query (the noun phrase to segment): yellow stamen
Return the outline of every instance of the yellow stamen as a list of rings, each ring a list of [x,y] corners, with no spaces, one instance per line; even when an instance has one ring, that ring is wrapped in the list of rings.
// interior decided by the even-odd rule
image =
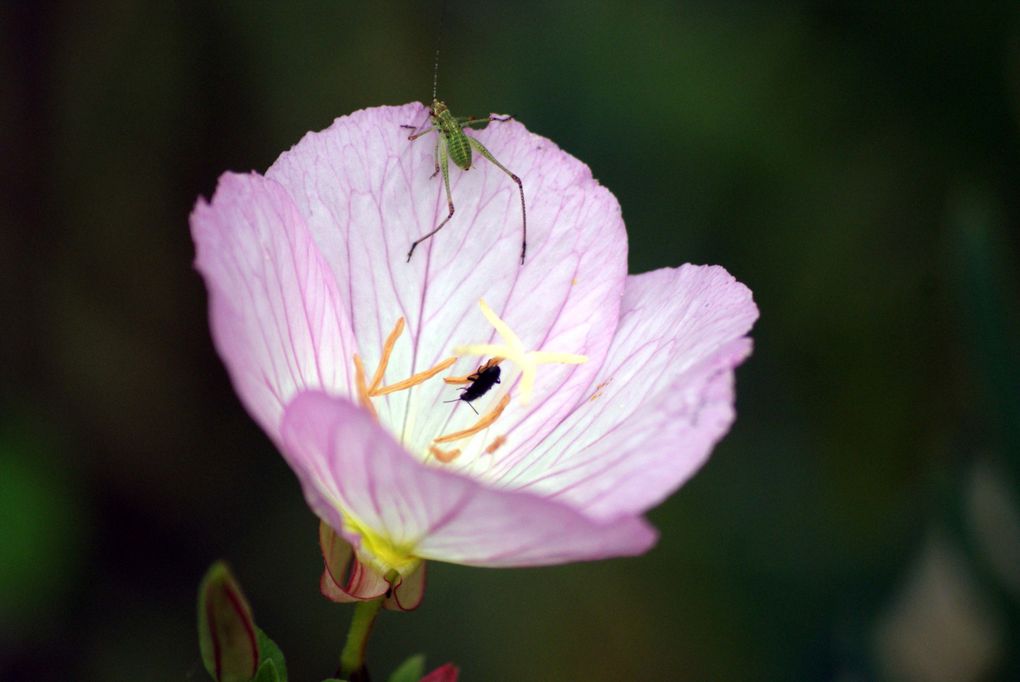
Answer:
[[[389,361],[396,342],[404,329],[405,324],[405,320],[402,316],[398,320],[394,328],[386,339],[381,359],[368,390],[370,395],[378,388],[382,381],[384,373]]]
[[[508,359],[515,363],[521,370],[520,396],[522,405],[527,405],[532,397],[538,364],[584,364],[588,359],[585,355],[550,352],[546,351],[526,351],[519,337],[495,313],[483,299],[479,299],[479,305],[483,314],[503,340],[505,344],[472,344],[454,348],[454,354],[458,356],[471,355],[488,355]]]
[[[449,463],[461,455],[461,449],[454,449],[449,451],[445,451],[433,445],[428,448],[430,452],[440,463]]]
[[[371,394],[374,398],[410,388],[427,380],[450,367],[457,361],[457,357],[452,357],[445,360],[428,370],[416,374],[404,380],[388,386],[376,390]]]
[[[495,440],[484,449],[487,454],[492,454],[503,445],[506,441],[506,435],[498,435]]]
[[[493,423],[501,414],[510,402],[510,398],[507,393],[501,399],[495,408],[481,417],[481,419],[472,426],[467,429],[449,434],[437,438],[432,441],[436,444],[451,442],[469,437],[483,430]]]
[[[378,419],[378,416],[372,403],[367,385],[366,385],[364,365],[359,355],[355,354],[353,357],[356,373],[356,384],[360,405],[370,412],[374,418]]]

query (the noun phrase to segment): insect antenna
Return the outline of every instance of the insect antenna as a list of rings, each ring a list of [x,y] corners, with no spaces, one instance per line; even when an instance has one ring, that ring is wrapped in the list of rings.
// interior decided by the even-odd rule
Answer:
[[[436,44],[433,80],[433,91],[432,96],[433,102],[437,97],[438,75],[439,59],[444,20],[447,4],[446,0],[443,0],[441,8]]]
[[[476,415],[479,414],[476,408],[474,408],[472,404],[468,401],[464,401],[475,413]],[[443,401],[443,403],[455,403],[461,401],[461,398],[457,398],[452,400],[447,401]]]

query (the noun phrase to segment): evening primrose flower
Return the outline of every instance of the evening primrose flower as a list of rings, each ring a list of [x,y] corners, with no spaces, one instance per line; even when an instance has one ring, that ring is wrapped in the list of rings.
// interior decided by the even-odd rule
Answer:
[[[751,351],[747,333],[758,314],[749,290],[720,267],[681,266],[628,277],[626,237],[618,203],[582,163],[516,122],[494,123],[475,133],[497,158],[522,178],[527,199],[529,245],[526,263],[519,261],[520,213],[516,187],[488,163],[451,175],[456,217],[407,261],[408,246],[446,214],[430,145],[412,145],[400,125],[421,122],[422,104],[365,109],[339,119],[325,131],[308,134],[264,174],[224,174],[211,202],[199,201],[191,218],[198,265],[209,289],[211,332],[238,394],[300,479],[307,502],[322,521],[323,592],[336,600],[387,598],[393,608],[412,608],[421,598],[425,559],[494,567],[546,565],[644,553],[655,543],[656,533],[641,515],[675,490],[701,466],[734,419],[733,370]],[[502,380],[470,405],[447,404],[481,367],[499,363]]]

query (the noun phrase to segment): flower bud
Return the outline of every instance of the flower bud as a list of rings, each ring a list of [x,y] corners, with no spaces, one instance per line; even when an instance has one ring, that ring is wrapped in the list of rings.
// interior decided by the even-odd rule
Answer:
[[[224,562],[220,561],[212,565],[204,577],[200,586],[198,605],[199,642],[204,665],[209,674],[218,682],[247,682],[253,679],[258,669],[260,657],[257,632],[250,608],[237,582]]]
[[[451,663],[447,663],[432,671],[420,679],[420,682],[457,682],[459,675],[459,669]]]

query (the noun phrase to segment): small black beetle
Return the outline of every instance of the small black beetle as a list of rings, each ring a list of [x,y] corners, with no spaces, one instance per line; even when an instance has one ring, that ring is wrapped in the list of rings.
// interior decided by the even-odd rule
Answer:
[[[498,365],[502,358],[492,358],[466,378],[471,384],[461,389],[462,393],[459,397],[453,400],[443,402],[450,403],[460,401],[464,401],[478,414],[471,402],[483,396],[496,384],[501,383],[500,378],[501,371]]]

